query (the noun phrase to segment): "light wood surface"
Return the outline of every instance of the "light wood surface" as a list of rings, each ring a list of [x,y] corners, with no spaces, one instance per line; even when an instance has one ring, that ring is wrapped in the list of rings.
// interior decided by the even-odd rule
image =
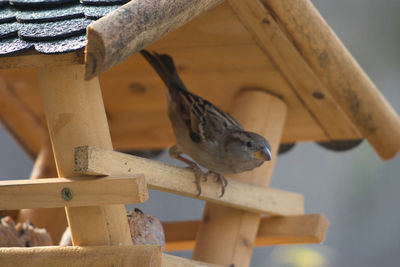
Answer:
[[[112,144],[98,80],[94,79],[89,82],[84,82],[84,66],[79,65],[75,66],[66,66],[38,69],[38,78],[40,85],[44,107],[59,177],[72,177],[77,175],[73,172],[74,156],[74,147],[82,145],[93,145],[112,150]],[[108,205],[106,206],[80,207],[66,208],[68,222],[71,230],[73,245],[131,245],[132,243],[124,205]]]
[[[67,179],[63,178],[54,178],[27,180],[16,180],[0,181],[0,209],[6,209],[41,208],[70,207],[94,206],[120,204],[141,203],[148,199],[145,179],[143,175],[132,175],[132,177],[126,178],[99,178],[95,179],[86,177],[82,178]],[[71,198],[64,199],[62,191],[65,188],[69,189],[68,193],[72,194]]]
[[[334,98],[346,114],[358,128],[382,158],[386,159],[394,157],[400,149],[400,118],[361,68],[318,12],[310,1],[304,0],[261,0],[264,4],[275,16],[278,21],[286,30],[295,45],[311,68],[329,90]]]
[[[286,216],[277,216],[265,217],[261,219],[256,238],[253,245],[256,246],[264,246],[279,245],[303,243],[320,243],[324,241],[328,223],[327,219],[323,215],[317,214],[304,214],[306,215]],[[163,222],[163,226],[166,240],[165,250],[168,251],[193,250],[197,232],[200,225],[200,221],[181,221],[179,222]]]
[[[221,0],[206,0],[196,1],[171,0],[167,1],[131,1],[104,17],[90,24],[87,29],[87,36],[88,42],[85,53],[86,72],[85,77],[88,80],[96,76],[134,54],[150,44],[160,39],[170,32],[181,26],[200,14],[223,1]]]
[[[86,267],[92,266],[101,267],[107,267],[111,266],[126,267],[161,266],[161,261],[162,255],[160,246],[150,245],[136,245],[134,246],[100,246],[80,247],[76,246],[56,247],[42,247],[20,248],[0,248],[0,266],[9,267],[17,266],[22,267],[69,267],[73,266]]]
[[[236,266],[248,266],[251,259],[253,244],[256,237],[260,221],[260,215],[256,213],[251,213],[218,205],[213,203],[207,203],[204,210],[202,219],[196,239],[196,244],[193,253],[193,259],[210,262],[227,266],[233,264]],[[235,175],[233,178],[255,184],[261,187],[267,187],[269,183],[273,167],[275,163],[282,133],[285,123],[287,108],[286,104],[278,98],[266,92],[251,90],[247,90],[241,92],[236,99],[232,114],[243,126],[247,130],[256,132],[264,136],[270,143],[271,147],[272,161],[264,163],[261,167],[255,169],[250,172]]]
[[[162,267],[211,267],[217,267],[221,265],[218,265],[202,262],[192,260],[175,256],[163,253],[162,258]]]
[[[193,172],[187,168],[171,166],[163,163],[126,154],[97,148],[84,146],[76,148],[76,154],[75,158],[76,168],[76,172],[89,175],[110,175],[114,176],[127,175],[132,175],[135,173],[144,173],[148,187],[154,189],[217,203],[224,205],[259,213],[279,215],[303,214],[303,197],[302,195],[281,190],[256,186],[250,184],[246,181],[240,182],[228,178],[228,184],[224,196],[220,198],[220,186],[211,179],[206,182],[202,181],[202,193],[198,198],[196,187],[194,183],[195,178]]]
[[[28,220],[33,223],[36,227],[45,228],[51,236],[54,245],[58,244],[67,226],[66,214],[64,208],[50,208],[42,209],[23,209],[19,211],[18,222],[24,222]],[[39,154],[37,157],[30,176],[30,179],[36,179],[57,177],[57,172],[54,157],[52,150],[50,141],[47,133],[46,132],[47,138],[43,144]]]

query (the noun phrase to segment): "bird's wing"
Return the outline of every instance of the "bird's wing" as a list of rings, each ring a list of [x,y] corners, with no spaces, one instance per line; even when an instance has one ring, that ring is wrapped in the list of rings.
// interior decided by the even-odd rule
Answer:
[[[195,142],[203,142],[215,140],[219,140],[219,137],[223,135],[228,131],[235,130],[243,130],[242,126],[228,114],[222,111],[214,105],[198,96],[186,91],[181,90],[178,95],[180,99],[178,102],[182,103],[181,107],[181,113],[186,124],[189,129],[191,138]]]

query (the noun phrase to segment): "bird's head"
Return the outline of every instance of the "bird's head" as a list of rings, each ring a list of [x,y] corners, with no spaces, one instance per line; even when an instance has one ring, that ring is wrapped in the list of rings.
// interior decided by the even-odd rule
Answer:
[[[238,162],[238,168],[243,168],[246,170],[238,170],[238,172],[252,169],[259,166],[264,162],[272,160],[271,154],[271,150],[270,145],[266,139],[260,135],[252,132],[241,131],[237,131],[232,133],[225,138],[225,142],[224,147],[225,156],[229,158],[234,162]]]

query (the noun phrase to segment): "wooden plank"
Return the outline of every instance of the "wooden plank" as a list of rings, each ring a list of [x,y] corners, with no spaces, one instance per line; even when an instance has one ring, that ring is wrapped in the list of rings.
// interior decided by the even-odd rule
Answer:
[[[4,210],[30,208],[44,208],[69,207],[93,206],[118,204],[139,203],[146,201],[148,197],[145,179],[143,175],[133,175],[132,177],[126,178],[99,178],[95,179],[84,177],[70,179],[62,178],[55,178],[24,180],[16,180],[0,181],[0,209]],[[71,199],[67,196],[64,194],[71,194]]]
[[[66,66],[38,69],[38,77],[50,135],[59,177],[72,177],[77,175],[73,172],[74,147],[85,144],[95,145],[108,149],[113,149],[98,79],[94,79],[89,82],[84,82],[84,65]],[[108,205],[106,206],[78,207],[67,207],[66,212],[74,245],[132,245],[128,222],[126,218],[126,210],[124,205]]]
[[[302,195],[276,189],[259,187],[244,182],[240,182],[227,178],[229,184],[223,197],[219,198],[220,192],[220,187],[211,179],[202,183],[202,194],[197,198],[197,190],[194,184],[194,176],[192,171],[186,168],[172,166],[159,162],[126,154],[93,147],[84,146],[76,148],[75,163],[75,171],[82,174],[93,175],[127,175],[135,173],[142,173],[145,175],[147,184],[149,188],[217,203],[224,205],[258,213],[281,215],[303,214],[303,197]]]
[[[162,267],[211,267],[217,267],[221,265],[218,265],[207,263],[192,260],[175,256],[163,253],[162,258]]]
[[[45,136],[47,135],[45,125],[33,114],[27,108],[20,100],[5,81],[0,76],[0,117],[1,121],[5,127],[30,156],[33,158],[35,154],[39,151],[44,141]]]
[[[134,246],[99,246],[81,247],[75,246],[55,247],[8,248],[0,248],[0,266],[9,267],[13,266],[28,267],[67,267],[74,266],[87,267],[91,266],[104,267],[114,266],[125,267],[161,266],[161,261],[162,255],[160,246],[150,245],[136,245]]]
[[[284,216],[277,216],[265,217],[261,219],[256,238],[253,245],[256,246],[268,246],[275,245],[296,244],[301,243],[305,244],[310,243],[320,243],[324,241],[328,223],[327,219],[323,215],[317,214],[304,214],[306,215]],[[193,250],[197,233],[200,225],[200,221],[181,221],[179,222],[162,222],[166,239],[165,250],[168,251]]]
[[[203,213],[203,218],[196,239],[196,244],[193,253],[193,259],[220,264],[227,266],[233,264],[237,266],[248,266],[252,255],[252,245],[255,239],[260,221],[260,216],[257,214],[222,206],[212,203],[207,203]],[[243,126],[247,130],[259,133],[269,140],[271,147],[272,161],[265,163],[261,166],[249,172],[238,174],[233,177],[236,179],[254,184],[260,187],[267,187],[269,182],[276,159],[281,137],[285,123],[287,108],[286,104],[282,100],[275,96],[259,90],[247,90],[242,92],[237,96],[232,114]]]
[[[255,1],[229,0],[228,2],[240,20],[255,39],[257,43],[267,56],[271,58],[290,84],[291,88],[303,102],[305,106],[310,112],[316,121],[325,132],[329,139],[341,139],[345,135],[349,139],[360,139],[362,137],[357,129],[342,110],[326,87],[315,74],[303,58],[301,54],[282,30],[272,16],[266,9],[259,0]]]
[[[0,57],[0,69],[20,68],[33,67],[49,67],[66,65],[70,65],[83,64],[84,60],[83,50],[68,53],[56,54],[43,54],[35,52],[30,51],[19,53],[15,55],[4,57]]]
[[[37,228],[45,228],[50,235],[54,245],[58,244],[67,226],[67,220],[64,208],[40,208],[36,209],[23,209],[19,211],[18,222],[24,222],[28,220],[34,224]],[[57,171],[49,137],[47,135],[47,139],[43,144],[39,154],[37,157],[30,176],[30,179],[36,179],[57,177]]]
[[[330,92],[342,109],[383,159],[388,159],[394,157],[400,149],[400,119],[394,110],[365,73],[321,16],[310,1],[304,0],[262,0],[265,7],[274,14],[275,18],[287,32],[296,48],[300,51],[304,59]]]
[[[158,1],[154,2],[138,1],[129,2],[106,16],[90,24],[87,29],[87,36],[88,42],[86,47],[85,56],[86,71],[85,78],[88,80],[96,76],[134,54],[165,35],[191,20],[195,17],[218,4],[223,0],[209,0],[193,1],[171,0],[169,1]]]

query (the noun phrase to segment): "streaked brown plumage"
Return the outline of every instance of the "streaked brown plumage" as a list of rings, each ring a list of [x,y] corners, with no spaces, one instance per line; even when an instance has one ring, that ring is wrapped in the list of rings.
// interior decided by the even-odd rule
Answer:
[[[196,178],[196,183],[199,196],[201,193],[200,179],[205,176],[196,163],[208,169],[210,174],[214,174],[222,187],[221,197],[223,196],[227,182],[223,175],[228,174],[239,173],[253,169],[261,165],[264,161],[271,160],[270,146],[267,140],[261,136],[255,133],[245,131],[237,121],[208,101],[188,91],[181,80],[178,75],[173,61],[171,57],[165,54],[150,53],[143,49],[141,53],[152,66],[164,82],[167,87],[168,103],[168,114],[171,121],[176,139],[176,144],[169,151],[170,156],[178,159],[188,164],[194,171]],[[195,162],[191,161],[181,156],[183,153],[189,155]]]

